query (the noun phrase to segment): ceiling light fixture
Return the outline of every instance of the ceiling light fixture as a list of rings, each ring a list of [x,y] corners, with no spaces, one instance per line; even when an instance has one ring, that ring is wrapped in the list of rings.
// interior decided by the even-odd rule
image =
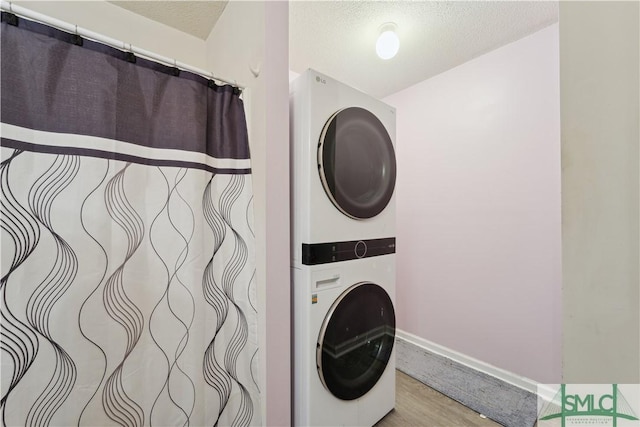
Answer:
[[[376,43],[376,53],[380,58],[385,60],[393,58],[398,53],[400,41],[396,32],[397,28],[396,23],[385,23],[380,28],[380,33]]]

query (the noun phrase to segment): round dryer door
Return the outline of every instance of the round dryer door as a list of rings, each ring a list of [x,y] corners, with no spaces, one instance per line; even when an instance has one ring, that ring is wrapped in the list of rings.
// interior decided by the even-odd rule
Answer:
[[[368,282],[363,282],[354,285],[347,290],[334,302],[325,319],[320,332],[317,348],[317,365],[322,384],[336,397],[343,400],[353,400],[365,395],[377,382],[383,374],[392,353],[395,335],[395,314],[391,299],[385,290],[378,285]]]
[[[396,161],[392,141],[386,129],[380,120],[368,110],[357,107],[350,107],[337,112],[327,121],[322,132],[318,149],[318,160],[320,177],[327,194],[335,206],[347,216],[357,219],[372,218],[384,210],[392,196],[394,190],[396,177]]]

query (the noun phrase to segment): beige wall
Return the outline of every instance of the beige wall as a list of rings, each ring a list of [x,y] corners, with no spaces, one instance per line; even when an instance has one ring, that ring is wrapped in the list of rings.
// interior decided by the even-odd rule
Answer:
[[[560,60],[562,157],[563,264],[563,381],[569,383],[640,383],[639,250],[639,98],[639,2],[560,2]]]
[[[17,1],[12,3],[49,16],[81,27],[132,45],[176,60],[198,68],[205,68],[207,63],[205,52],[205,41],[193,36],[128,11],[106,1]]]

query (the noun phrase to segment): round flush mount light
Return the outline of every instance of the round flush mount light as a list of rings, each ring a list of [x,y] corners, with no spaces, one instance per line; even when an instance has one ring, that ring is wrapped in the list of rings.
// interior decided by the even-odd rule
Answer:
[[[381,26],[376,44],[376,53],[380,58],[385,60],[393,58],[397,53],[399,49],[399,39],[397,33],[396,34],[397,27],[395,23],[386,23]]]

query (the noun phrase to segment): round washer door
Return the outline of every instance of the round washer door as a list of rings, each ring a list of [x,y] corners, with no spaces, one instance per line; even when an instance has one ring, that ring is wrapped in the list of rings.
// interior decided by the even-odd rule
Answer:
[[[393,194],[396,178],[396,162],[394,149],[390,136],[381,121],[370,111],[356,106],[340,110],[329,119],[323,128],[318,149],[318,162],[320,175],[325,191],[335,206],[346,215],[355,219],[372,218],[384,210]]]
[[[343,400],[353,400],[365,395],[380,379],[388,363],[393,349],[395,334],[395,314],[391,299],[383,288],[370,282],[362,282],[352,286],[340,295],[329,311],[320,331],[317,348],[317,365],[320,378],[326,389],[336,397]]]

